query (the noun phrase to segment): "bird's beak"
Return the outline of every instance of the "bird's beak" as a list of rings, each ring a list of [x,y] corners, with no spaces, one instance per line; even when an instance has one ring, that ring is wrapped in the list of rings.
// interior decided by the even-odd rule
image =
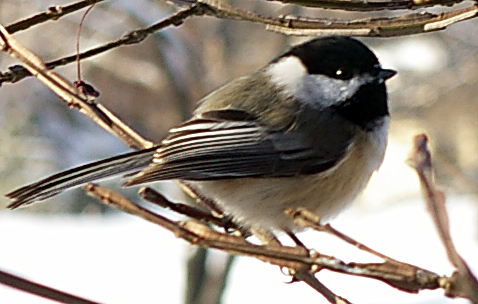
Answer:
[[[381,80],[384,81],[392,77],[397,74],[397,71],[389,69],[379,69],[376,77]]]

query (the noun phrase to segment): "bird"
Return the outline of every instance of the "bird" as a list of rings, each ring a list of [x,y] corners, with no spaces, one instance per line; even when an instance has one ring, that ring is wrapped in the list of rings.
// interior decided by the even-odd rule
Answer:
[[[362,41],[346,36],[328,36],[313,39],[291,47],[261,68],[227,83],[200,100],[191,118],[170,130],[168,136],[155,146],[97,161],[58,173],[6,194],[11,201],[9,208],[13,209],[44,200],[68,189],[101,179],[122,175],[129,179],[122,185],[130,186],[165,180],[179,180],[202,198],[212,201],[241,226],[253,229],[295,231],[301,229],[283,212],[287,209],[304,208],[327,220],[346,208],[364,188],[372,175],[381,165],[387,145],[389,117],[387,90],[384,82],[397,74],[394,70],[382,68],[375,54]]]

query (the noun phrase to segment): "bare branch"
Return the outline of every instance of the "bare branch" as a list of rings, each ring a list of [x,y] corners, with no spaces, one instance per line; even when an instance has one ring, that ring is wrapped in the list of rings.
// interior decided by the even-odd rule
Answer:
[[[140,43],[149,36],[162,29],[171,25],[178,26],[186,19],[195,15],[201,15],[202,13],[201,7],[197,5],[193,5],[193,6],[178,12],[165,19],[164,19],[157,23],[145,28],[132,31],[124,35],[119,39],[91,49],[81,53],[67,56],[44,64],[49,70],[59,66],[63,66],[76,61],[86,59],[106,52],[120,46]],[[5,82],[9,82],[14,83],[26,77],[31,76],[30,72],[24,67],[16,65],[8,68],[8,72],[0,73],[0,85]]]
[[[448,297],[463,297],[468,299],[474,303],[478,303],[478,282],[463,259],[458,253],[455,247],[450,234],[448,217],[445,205],[445,194],[436,188],[431,160],[431,154],[427,147],[428,138],[425,134],[421,134],[414,137],[414,146],[407,163],[416,170],[420,181],[424,199],[427,205],[427,209],[431,216],[446,251],[449,260],[456,269],[451,278],[446,282],[445,293]]]
[[[72,304],[96,304],[98,303],[89,300],[72,295],[32,281],[10,274],[4,271],[0,270],[0,283],[26,292],[32,294],[45,298],[49,299],[63,303]]]
[[[408,35],[433,31],[442,30],[452,24],[476,17],[478,13],[478,8],[474,5],[470,6],[466,8],[438,14],[426,13],[416,13],[404,15],[396,17],[382,18],[370,18],[359,20],[337,20],[328,18],[318,19],[289,16],[269,17],[242,10],[217,0],[183,0],[183,2],[196,3],[203,5],[205,14],[219,18],[246,21],[265,25],[266,29],[288,35],[310,36],[333,35],[374,36],[387,37]]]
[[[30,28],[32,26],[40,24],[46,21],[53,20],[57,20],[61,17],[68,14],[75,12],[81,9],[90,5],[98,3],[105,0],[83,0],[69,5],[63,6],[55,6],[49,7],[47,11],[27,18],[16,22],[5,27],[5,28],[10,34]]]
[[[153,146],[152,142],[146,140],[130,128],[103,106],[95,103],[86,96],[80,92],[70,83],[58,74],[48,69],[42,61],[33,53],[25,48],[17,41],[0,25],[0,50],[19,60],[24,64],[26,69],[45,85],[66,102],[69,107],[74,108],[78,108],[80,112],[90,117],[93,121],[106,130],[124,141],[128,146],[136,148],[147,148]]]
[[[264,245],[256,245],[248,242],[241,237],[217,232],[205,225],[196,221],[176,222],[148,210],[127,199],[119,194],[108,189],[90,184],[86,188],[89,194],[98,198],[104,203],[157,224],[172,232],[178,237],[192,243],[203,247],[219,249],[232,254],[239,254],[256,258],[271,264],[292,269],[294,273],[309,271],[316,273],[323,269],[346,274],[371,278],[382,281],[405,292],[415,293],[420,290],[439,288],[443,278],[432,272],[409,264],[386,261],[382,263],[346,263],[333,257],[313,252],[309,254],[305,252],[303,247],[276,246],[278,244]]]
[[[119,39],[81,53],[68,56],[45,64],[49,69],[75,62],[78,58],[81,60],[92,57],[123,45],[136,44],[141,42],[150,35],[170,25],[178,26],[188,18],[205,14],[218,18],[252,22],[265,25],[267,30],[288,35],[305,36],[336,35],[369,36],[382,37],[401,36],[442,30],[453,24],[476,17],[478,13],[478,7],[472,6],[462,9],[438,14],[426,13],[416,13],[386,18],[370,18],[358,20],[338,20],[324,18],[320,19],[290,16],[269,17],[242,10],[218,1],[205,0],[196,2],[191,0],[187,2],[196,3],[161,21],[146,28],[133,31],[125,35]],[[0,85],[5,82],[13,83],[31,75],[23,66],[12,66],[5,72],[0,74]]]
[[[378,271],[382,273],[381,275],[373,276],[373,278],[378,279],[394,287],[410,292],[416,292],[421,289],[414,289],[418,286],[422,284],[426,281],[426,285],[429,283],[430,273],[423,276],[422,269],[418,269],[416,266],[398,261],[374,250],[365,245],[338,231],[329,224],[322,225],[320,222],[320,218],[310,211],[303,208],[299,208],[295,210],[287,209],[285,212],[294,219],[294,223],[301,227],[310,228],[320,232],[325,232],[335,236],[347,243],[359,249],[367,252],[384,260],[384,263],[380,264],[356,264],[373,272]],[[407,279],[403,280],[406,277],[413,277],[412,282]],[[416,283],[425,278],[428,278],[417,285]]]
[[[370,248],[362,244],[348,236],[340,232],[334,228],[329,224],[324,225],[320,223],[320,218],[316,215],[308,210],[303,208],[299,208],[295,210],[288,209],[284,212],[293,218],[295,223],[299,226],[307,228],[311,228],[317,231],[324,232],[328,233],[337,237],[347,243],[359,249],[367,252],[378,257],[391,262],[395,263],[402,264],[402,263]]]
[[[324,296],[330,303],[335,304],[352,304],[349,301],[337,295],[319,281],[311,272],[305,270],[301,270],[294,273],[294,279],[305,282],[307,284]]]
[[[225,228],[221,218],[214,216],[211,212],[207,212],[190,206],[185,204],[171,202],[162,195],[153,189],[146,187],[142,187],[137,193],[144,199],[150,202],[163,208],[168,209],[180,214],[213,224],[219,227]]]
[[[276,1],[288,4],[296,4],[302,6],[315,7],[324,9],[328,9],[352,11],[360,11],[364,12],[368,11],[395,10],[406,9],[411,10],[435,6],[451,6],[462,2],[464,0],[427,0],[423,1],[419,0],[406,0],[384,1],[372,1],[374,2],[359,0],[350,0],[346,1],[342,0],[266,0],[269,1]]]
[[[478,13],[478,8],[474,5],[466,8],[438,14],[426,13],[415,13],[403,15],[395,17],[381,18],[370,18],[359,20],[353,20],[349,21],[325,19],[317,19],[287,16],[281,17],[281,25],[271,24],[267,24],[266,28],[272,31],[282,33],[287,35],[308,36],[333,35],[345,35],[362,36],[383,37],[402,36],[441,30],[455,23],[476,17]]]

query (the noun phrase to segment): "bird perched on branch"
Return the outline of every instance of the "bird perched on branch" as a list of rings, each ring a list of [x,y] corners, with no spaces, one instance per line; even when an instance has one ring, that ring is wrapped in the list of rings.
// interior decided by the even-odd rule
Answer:
[[[94,162],[56,174],[7,194],[12,201],[9,207],[15,208],[46,199],[67,189],[100,179],[128,173],[137,172],[123,185],[130,186],[162,180],[180,180],[201,196],[213,201],[238,223],[246,227],[255,227],[271,230],[277,229],[296,230],[292,220],[283,213],[285,209],[303,207],[326,219],[345,208],[363,189],[374,171],[380,167],[386,149],[389,117],[385,81],[395,75],[395,71],[382,68],[373,52],[358,40],[348,37],[333,36],[315,39],[293,47],[261,69],[227,83],[201,100],[191,119],[170,130],[169,136],[153,148],[133,152]]]

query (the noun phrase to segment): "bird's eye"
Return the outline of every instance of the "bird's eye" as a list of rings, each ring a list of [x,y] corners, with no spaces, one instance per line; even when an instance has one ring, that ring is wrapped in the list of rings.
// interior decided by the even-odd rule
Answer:
[[[343,80],[347,80],[352,78],[354,73],[352,71],[341,68],[338,68],[335,72],[335,78]]]

